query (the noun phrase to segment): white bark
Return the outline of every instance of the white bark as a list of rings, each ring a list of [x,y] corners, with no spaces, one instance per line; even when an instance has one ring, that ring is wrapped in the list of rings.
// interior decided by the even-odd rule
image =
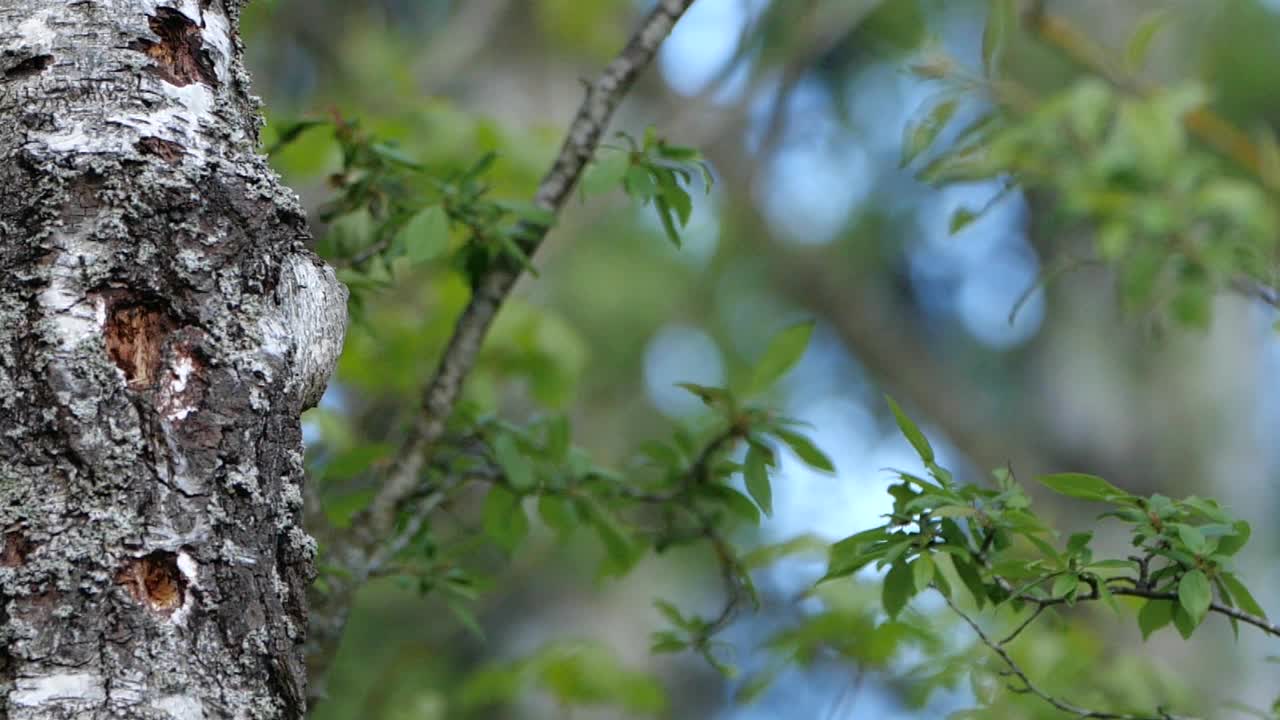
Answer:
[[[319,399],[340,349],[345,320],[345,291],[305,246],[306,224],[296,201],[255,153],[259,120],[241,63],[237,23],[241,0],[0,0],[0,540],[0,720],[59,718],[294,718],[302,716],[305,678],[301,655],[314,544],[300,528],[302,464],[298,413]]]

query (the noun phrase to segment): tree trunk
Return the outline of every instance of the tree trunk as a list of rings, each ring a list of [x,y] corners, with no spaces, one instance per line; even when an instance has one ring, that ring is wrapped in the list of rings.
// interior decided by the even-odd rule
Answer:
[[[174,0],[171,8],[146,0],[0,0],[0,539],[0,718],[294,718],[302,716],[305,678],[301,655],[314,544],[300,526],[303,474],[299,414],[318,400],[340,349],[345,322],[345,290],[306,248],[305,216],[256,151],[259,122],[242,64],[237,25],[241,0]]]

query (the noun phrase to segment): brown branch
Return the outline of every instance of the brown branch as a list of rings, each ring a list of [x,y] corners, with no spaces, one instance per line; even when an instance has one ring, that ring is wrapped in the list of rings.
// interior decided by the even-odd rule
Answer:
[[[1209,608],[1209,612],[1216,613],[1248,624],[1274,637],[1280,638],[1280,626],[1270,622],[1266,619],[1214,601]],[[1151,599],[1169,600],[1178,603],[1178,597],[1176,593],[1168,592],[1157,592],[1143,587],[1123,587],[1113,588],[1109,586],[1112,595],[1118,595]]]
[[[371,562],[382,557],[380,547],[400,536],[394,531],[397,518],[409,500],[422,494],[422,476],[429,451],[442,437],[465,380],[473,366],[489,327],[523,271],[517,260],[504,256],[478,278],[470,301],[459,318],[434,375],[423,393],[422,407],[391,466],[387,479],[369,506],[352,521],[351,531],[328,548],[344,575],[333,579],[331,590],[313,601],[313,625],[309,642],[308,662],[314,690],[309,694],[313,699],[323,695],[323,678],[333,658],[355,594],[367,578]],[[694,0],[659,0],[626,46],[589,87],[554,163],[537,188],[533,204],[554,215],[559,213],[594,154],[616,108],[654,56],[657,49]],[[525,222],[518,228],[517,242],[525,254],[532,257],[547,235],[550,225]]]

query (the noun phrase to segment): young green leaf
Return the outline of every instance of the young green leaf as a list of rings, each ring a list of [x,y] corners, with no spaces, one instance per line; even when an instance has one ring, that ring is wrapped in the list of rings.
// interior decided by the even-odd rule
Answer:
[[[1212,590],[1209,580],[1203,571],[1196,569],[1186,573],[1179,582],[1177,592],[1180,605],[1188,614],[1194,625],[1198,626],[1202,621],[1207,613],[1212,601]]]
[[[1161,599],[1151,599],[1140,609],[1138,616],[1138,623],[1144,640],[1148,639],[1152,633],[1166,626],[1173,621],[1174,605],[1172,601]]]
[[[1166,25],[1170,14],[1166,11],[1157,11],[1142,19],[1128,41],[1125,52],[1125,61],[1129,72],[1140,72],[1145,65],[1151,45],[1161,29]]]
[[[538,511],[541,518],[546,525],[560,533],[567,534],[575,528],[576,520],[572,505],[562,497],[554,495],[542,495],[538,500]]]
[[[1200,530],[1195,527],[1184,524],[1178,524],[1177,527],[1179,538],[1189,552],[1196,554],[1200,554],[1204,552],[1206,548],[1206,541],[1205,537]]]
[[[988,79],[995,80],[999,61],[1008,42],[1008,37],[1017,26],[1016,0],[992,0],[982,38],[982,50],[983,68]]]
[[[1223,573],[1218,576],[1225,586],[1226,585],[1236,604],[1241,610],[1261,618],[1266,618],[1266,614],[1247,588],[1234,573]]]
[[[1055,492],[1073,498],[1095,501],[1111,501],[1132,496],[1111,484],[1102,478],[1092,475],[1080,473],[1059,473],[1039,477],[1038,481]]]
[[[495,459],[501,468],[505,478],[512,488],[518,491],[524,491],[532,488],[535,482],[530,461],[516,446],[514,441],[510,435],[504,433],[495,440],[493,448]]]
[[[892,618],[896,618],[916,591],[914,573],[912,568],[907,562],[900,562],[893,565],[885,576],[882,591],[882,603],[885,611]]]
[[[807,438],[797,433],[780,428],[774,428],[771,433],[788,446],[800,459],[813,468],[829,473],[835,473],[835,468],[831,460]]]
[[[1181,604],[1175,604],[1173,612],[1173,624],[1181,636],[1185,639],[1190,639],[1198,625],[1191,616]]]
[[[808,321],[791,326],[775,336],[753,370],[748,392],[752,394],[766,390],[796,365],[806,350],[814,328],[814,322]]]
[[[508,552],[513,552],[528,532],[528,520],[521,505],[519,497],[503,486],[495,486],[490,490],[483,507],[483,526],[487,535]]]
[[[958,104],[955,99],[947,99],[933,106],[919,121],[908,124],[902,144],[901,167],[905,167],[931,146],[954,114]]]
[[[906,437],[923,461],[928,463],[935,461],[935,454],[928,440],[911,419],[905,414],[897,403],[890,397],[886,396],[886,400],[902,433]]]
[[[935,576],[935,565],[930,555],[926,554],[922,554],[916,561],[911,564],[913,575],[913,583],[917,592],[921,592],[927,589]]]
[[[951,214],[949,225],[949,235],[955,235],[971,224],[979,217],[978,213],[966,207],[961,207]]]
[[[654,196],[657,192],[657,186],[648,168],[644,166],[634,164],[629,166],[624,175],[624,186],[628,194],[636,199],[645,200]]]
[[[448,249],[449,237],[448,217],[440,206],[434,205],[422,210],[413,215],[398,232],[396,238],[396,245],[413,263],[421,263],[429,261],[441,255]]]

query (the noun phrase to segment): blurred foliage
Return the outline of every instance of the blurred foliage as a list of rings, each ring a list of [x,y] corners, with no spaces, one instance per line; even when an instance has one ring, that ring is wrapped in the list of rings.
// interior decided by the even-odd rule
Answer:
[[[330,398],[310,415],[309,467],[328,521],[341,528],[371,499],[479,272],[506,256],[532,270],[493,328],[428,477],[448,480],[440,509],[363,596],[318,718],[738,717],[781,697],[786,712],[843,716],[811,680],[833,665],[887,706],[928,717],[1071,718],[1024,686],[1081,707],[1156,719],[1164,712],[1216,713],[1220,701],[1263,702],[1232,670],[1253,665],[1196,634],[1197,650],[1168,652],[1166,625],[1190,637],[1216,602],[1262,618],[1265,593],[1249,578],[1243,541],[1276,542],[1257,520],[1278,505],[1274,493],[1232,514],[1205,479],[1223,440],[1203,427],[1246,414],[1207,391],[1184,344],[1163,350],[1130,339],[1134,317],[1200,339],[1227,294],[1274,285],[1280,159],[1273,131],[1276,13],[1256,0],[1056,3],[911,0],[726,0],[740,18],[700,41],[732,48],[695,96],[676,95],[654,71],[642,81],[567,211],[555,219],[527,203],[556,149],[581,87],[628,38],[637,3],[260,0],[247,6],[243,25],[257,84],[268,98],[263,150],[311,208],[317,246],[353,291],[353,324]],[[1047,256],[1026,284],[986,305],[1003,320],[1041,296],[1055,300],[1042,330],[1027,347],[990,348],[965,329],[956,249],[1022,230],[996,219],[1024,201],[1034,219],[1025,253]],[[894,472],[885,525],[809,533],[807,520],[848,497],[836,491],[859,478],[837,463],[898,428],[921,468]],[[671,324],[698,330],[715,349],[719,370],[684,386],[696,409],[678,413],[655,401],[653,342]],[[795,158],[847,159],[842,143],[858,143],[873,179],[826,247],[793,248],[779,238],[818,236],[814,216],[848,192],[847,177]],[[807,404],[842,397],[866,410],[875,441],[808,424]],[[966,466],[991,464],[990,443],[1049,492],[1110,505],[1105,523],[1020,484],[1006,469],[987,479]],[[935,446],[896,403],[880,403],[871,385],[886,386],[955,445]],[[999,645],[1026,676],[1018,679],[956,612],[1002,639],[1035,612],[1036,620]],[[522,226],[554,224],[550,244],[530,259],[514,241]],[[923,256],[930,207],[954,238]],[[668,80],[701,72],[687,53],[663,64]],[[1138,600],[1112,590],[1139,588],[1162,597]],[[826,563],[822,583],[796,569]],[[1055,376],[1065,363],[1093,374]],[[1085,528],[1057,540],[1052,526]],[[1043,475],[1080,466],[1099,473]]]

